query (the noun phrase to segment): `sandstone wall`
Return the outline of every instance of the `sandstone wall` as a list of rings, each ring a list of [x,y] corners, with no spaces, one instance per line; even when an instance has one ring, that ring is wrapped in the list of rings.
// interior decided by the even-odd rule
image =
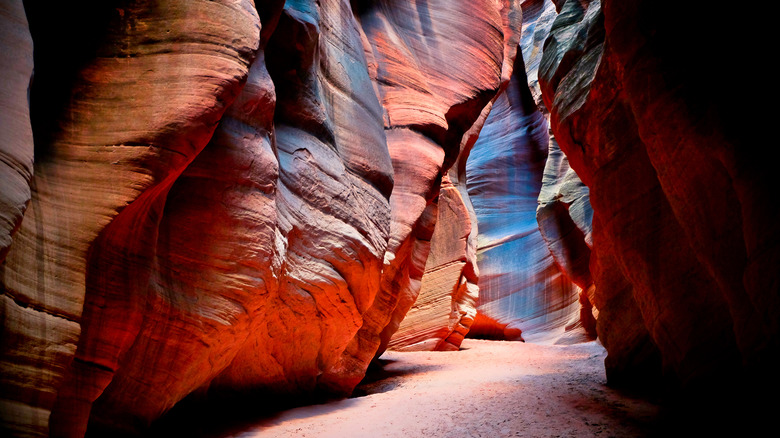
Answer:
[[[475,146],[467,166],[468,188],[474,205],[479,226],[477,253],[480,276],[480,293],[477,319],[474,325],[472,334],[503,339],[552,342],[565,331],[566,326],[574,324],[579,316],[576,287],[560,272],[542,238],[536,218],[537,200],[542,184],[542,176],[546,161],[549,137],[546,118],[537,109],[528,87],[522,58],[518,58],[514,75],[505,93],[498,98]]]
[[[588,188],[570,166],[566,155],[561,151],[551,128],[549,132],[548,154],[538,200],[537,219],[540,231],[556,263],[569,279],[579,287],[580,323],[591,337],[595,336],[595,316],[598,312],[592,305],[595,289],[589,267],[592,242],[592,212]],[[525,16],[521,44],[528,86],[537,108],[545,117],[549,123],[550,113],[545,105],[539,81],[539,68],[544,53],[543,49],[557,15],[556,5],[550,0],[526,0],[522,5]]]
[[[468,196],[465,189],[465,162],[490,109],[492,101],[511,74],[519,37],[520,13],[518,2],[464,2],[430,1],[401,5],[395,2],[376,2],[361,9],[360,18],[377,64],[376,79],[378,94],[385,110],[388,147],[392,155],[397,186],[391,198],[393,221],[383,277],[383,288],[377,301],[393,311],[382,332],[380,352],[391,342],[398,347],[426,341],[427,348],[450,349],[458,347],[473,318],[477,276],[474,247],[475,223],[470,217]],[[391,339],[420,293],[419,304],[393,342]],[[432,231],[438,217],[443,230]],[[426,264],[430,252],[432,259]]]
[[[38,81],[30,104],[25,99],[32,58],[21,2],[2,13],[14,26],[3,27],[21,54],[3,104],[15,105],[12,138],[2,145],[20,171],[7,181],[11,206],[5,207],[4,252],[14,238],[0,271],[3,291],[2,426],[18,435],[82,436],[88,426],[94,433],[140,432],[186,396],[258,391],[265,394],[350,393],[406,313],[396,305],[402,295],[417,294],[434,226],[441,179],[463,186],[459,156],[468,153],[496,93],[509,76],[518,36],[519,12],[515,3],[483,2],[476,8],[469,2],[312,2],[174,1],[119,2],[44,10],[28,5]],[[32,146],[29,124],[35,133],[35,175],[30,181]],[[17,232],[29,179],[31,201]],[[473,294],[476,272],[460,282]],[[64,32],[68,21],[81,25],[76,32]],[[454,326],[471,310],[455,313]]]
[[[722,21],[701,20],[699,8],[666,1],[375,1],[121,0],[48,6],[6,0],[0,7],[3,76],[0,91],[0,300],[0,419],[4,433],[21,436],[83,436],[88,426],[95,433],[140,432],[184,398],[252,392],[269,396],[321,393],[345,395],[361,380],[370,361],[390,345],[455,350],[470,326],[498,328],[502,338],[540,339],[570,326],[592,302],[598,309],[597,335],[608,350],[607,372],[610,383],[654,383],[659,376],[691,386],[769,379],[777,366],[780,299],[777,276],[779,231],[771,160],[749,135],[755,129],[736,92],[729,76],[720,63],[723,53],[742,53],[736,40],[710,42],[732,10],[713,8]],[[520,36],[520,3],[526,19]]]
[[[28,99],[32,77],[33,61],[32,40],[22,1],[8,1],[0,5],[0,17],[2,21],[2,29],[0,35],[0,43],[4,49],[1,56],[3,85],[0,89],[0,126],[4,127],[0,139],[0,179],[4,182],[3,189],[0,193],[0,260],[4,259],[12,242],[11,236],[17,231],[30,198],[30,180],[32,176],[33,158],[33,142]]]
[[[608,351],[607,370],[611,382],[654,379],[659,373],[690,386],[718,381],[725,375],[734,375],[733,383],[746,375],[739,370],[761,370],[773,366],[777,353],[777,319],[769,316],[778,306],[777,277],[765,270],[777,260],[777,229],[767,224],[779,217],[774,205],[756,201],[771,185],[767,166],[747,158],[748,135],[738,127],[744,119],[734,113],[733,99],[716,97],[721,77],[715,55],[735,42],[716,48],[704,36],[716,32],[716,21],[698,19],[698,11],[686,6],[669,13],[667,2],[567,2],[563,4],[544,49],[540,75],[545,103],[551,109],[553,130],[571,165],[588,186],[593,207],[593,254],[591,268],[596,286],[595,303],[599,310],[598,333]],[[716,16],[723,18],[724,10],[717,10]]]

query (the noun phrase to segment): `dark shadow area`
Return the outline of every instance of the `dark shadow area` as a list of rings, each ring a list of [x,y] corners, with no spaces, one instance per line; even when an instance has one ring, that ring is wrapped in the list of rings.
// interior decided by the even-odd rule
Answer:
[[[496,328],[497,329],[492,329],[488,327],[479,327],[479,330],[474,330],[469,332],[466,337],[468,339],[490,340],[495,341],[503,341],[507,340],[504,334],[503,330]]]
[[[100,45],[104,43],[112,25],[117,24],[124,1],[87,0],[78,2],[52,2],[44,4],[27,0],[24,4],[34,45],[34,72],[29,94],[31,123],[34,135],[35,161],[39,162],[47,159],[52,153],[52,141],[56,136],[63,118],[69,117],[68,110],[73,93],[85,92],[77,87],[80,71],[98,56]]]
[[[776,429],[776,418],[780,404],[777,400],[777,384],[772,382],[744,381],[739,382],[737,377],[724,375],[722,383],[681,389],[671,384],[645,385],[638,381],[636,388],[605,386],[603,391],[570,397],[566,400],[578,410],[596,410],[620,424],[644,432],[635,436],[650,437],[687,437],[710,436],[767,436],[769,431]],[[647,402],[657,407],[657,410],[646,410]]]
[[[704,385],[699,385],[681,390],[665,390],[660,397],[661,411],[656,421],[656,436],[722,436],[736,432],[738,436],[766,436],[775,434],[768,431],[777,430],[777,417],[780,404],[777,400],[778,380],[769,381],[751,378],[741,379],[736,376],[722,375],[722,382],[715,384],[711,381]]]
[[[631,436],[640,437],[656,436],[661,430],[658,420],[663,408],[659,405],[660,400],[647,394],[641,395],[635,392],[625,391],[604,386],[600,389],[585,391],[579,391],[577,387],[561,398],[570,407],[572,412],[581,414],[585,425],[590,428],[594,436],[616,436],[612,429],[618,429],[622,431],[632,431]],[[675,434],[667,434],[661,436],[679,436]]]
[[[296,408],[305,408],[301,412],[295,413],[293,418],[301,418],[328,414],[357,402],[357,398],[393,390],[401,384],[405,376],[438,368],[434,365],[428,366],[407,366],[395,360],[377,359],[370,364],[365,377],[348,398],[326,393],[283,395],[266,392],[246,393],[212,391],[207,394],[194,394],[184,399],[147,429],[139,426],[137,434],[129,434],[125,436],[164,437],[180,436],[193,437],[219,437],[239,434],[250,429],[277,424],[284,421],[279,418],[287,411]],[[120,436],[116,430],[100,430],[92,427],[88,432],[87,437]]]
[[[364,378],[353,391],[352,398],[368,396],[369,395],[390,391],[401,385],[404,377],[417,373],[435,370],[440,367],[435,365],[423,366],[407,366],[395,360],[388,360],[379,358],[371,362]]]
[[[391,371],[386,368],[390,365],[398,361],[378,358],[373,360],[369,365],[365,376],[352,393],[352,397],[361,397],[378,392],[383,392],[391,389],[397,386],[397,383],[393,383],[391,388],[388,388],[382,391],[369,391],[369,389],[381,384],[390,379],[408,374],[408,372],[402,371]]]
[[[258,392],[253,394],[220,393],[203,396],[192,395],[186,398],[158,420],[154,422],[148,430],[140,432],[137,436],[152,437],[170,437],[174,436],[191,437],[217,437],[238,434],[263,422],[271,421],[284,411],[298,407],[320,405],[340,399],[336,396],[325,394],[314,394],[293,396]],[[90,430],[87,437],[117,436],[115,431]]]

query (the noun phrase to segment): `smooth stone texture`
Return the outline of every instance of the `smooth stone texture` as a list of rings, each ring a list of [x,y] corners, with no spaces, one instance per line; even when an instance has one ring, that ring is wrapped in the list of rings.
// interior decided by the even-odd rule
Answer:
[[[435,3],[428,12],[401,5],[380,13],[394,16],[392,26],[366,25],[375,12],[357,14],[346,1],[287,3],[272,1],[260,7],[244,2],[167,2],[149,8],[140,3],[127,8],[97,10],[93,21],[78,8],[64,14],[85,23],[71,40],[78,49],[59,78],[52,72],[64,43],[45,31],[52,16],[33,13],[33,37],[40,43],[42,83],[32,91],[38,101],[50,92],[61,105],[33,116],[42,154],[35,166],[33,201],[2,270],[3,286],[9,296],[5,321],[10,340],[2,345],[4,374],[12,362],[30,355],[25,381],[4,379],[17,396],[3,405],[16,412],[20,428],[54,436],[82,436],[88,426],[93,433],[140,432],[185,397],[248,392],[267,394],[351,393],[378,350],[402,291],[395,285],[421,280],[436,216],[435,199],[443,176],[472,145],[514,56],[520,20],[512,3],[485,2],[485,8]],[[403,100],[402,88],[390,90],[384,76],[395,67],[387,41],[369,36],[401,34],[411,38],[408,74],[424,77],[430,94],[437,96],[437,125],[403,121],[403,114],[415,113],[423,120],[429,100],[426,96],[397,107],[390,93]],[[475,276],[461,287],[464,307],[473,303]],[[37,319],[13,309],[19,302],[42,314]],[[471,69],[441,68],[445,60],[460,66],[465,53]],[[58,355],[33,355],[26,346],[53,351]],[[459,22],[459,26],[437,26],[431,19]],[[410,16],[420,23],[417,31],[406,28]]]
[[[0,193],[0,263],[4,260],[12,242],[12,237],[20,224],[30,198],[30,184],[33,168],[33,140],[29,109],[28,95],[33,72],[33,45],[22,1],[4,1],[0,7],[0,44],[3,48],[0,61],[2,67],[0,87],[0,125],[3,129],[0,133],[0,179],[2,186]]]
[[[546,121],[535,105],[526,80],[522,60],[518,60],[513,77],[506,91],[496,101],[467,164],[468,188],[476,213],[479,229],[477,256],[480,273],[478,311],[480,316],[472,329],[472,335],[541,342],[555,342],[568,327],[576,323],[579,317],[576,287],[561,273],[543,239],[536,220],[537,198],[542,186],[542,176],[547,158],[548,130]]]
[[[51,137],[47,147],[37,148],[32,200],[0,272],[5,292],[15,301],[46,315],[23,326],[6,317],[4,330],[30,330],[32,334],[18,334],[36,338],[40,348],[63,351],[55,357],[33,355],[27,371],[29,386],[42,394],[20,401],[37,412],[46,412],[53,407],[54,398],[46,395],[52,385],[62,393],[63,374],[73,357],[74,346],[87,290],[97,288],[104,271],[96,272],[90,262],[92,257],[134,268],[131,278],[143,281],[145,269],[133,262],[148,255],[149,243],[162,199],[179,173],[205,145],[226,107],[235,98],[257,44],[257,17],[239,4],[224,5],[212,2],[164,3],[164,18],[142,8],[114,10],[110,16],[111,24],[97,55],[81,67],[74,83],[61,82],[71,96],[51,132],[41,132],[42,138]],[[71,411],[51,435],[83,435],[90,407],[75,401],[64,403]],[[49,51],[62,36],[47,34],[45,18],[37,14],[30,24],[37,51]],[[10,344],[3,344],[2,365],[4,372],[12,368],[19,351]],[[86,352],[87,361],[101,369],[94,374],[103,376],[104,368],[116,369],[111,363],[97,358],[102,352]],[[126,255],[119,260],[100,257],[98,235],[116,252]],[[86,383],[79,392],[91,402],[99,393],[101,384]],[[111,346],[126,346],[133,338],[118,330],[112,334]],[[191,12],[190,19],[204,23],[199,29],[191,29],[183,15],[184,11]],[[134,297],[135,289],[122,279],[122,297]],[[52,72],[36,63],[36,77],[51,78]],[[108,316],[112,323],[134,313],[123,307],[116,318]],[[75,46],[74,57],[83,56],[88,47]],[[22,398],[23,392],[11,389],[3,393]],[[90,23],[85,26],[101,26],[105,23]],[[179,52],[169,51],[177,43]],[[104,326],[107,335],[113,327]],[[60,324],[64,328],[48,330]]]
[[[398,342],[418,342],[430,334],[433,348],[456,348],[470,324],[476,287],[473,244],[475,220],[471,222],[465,186],[465,161],[487,116],[492,101],[511,73],[519,39],[520,11],[517,2],[449,2],[445,1],[413,2],[380,1],[358,7],[359,18],[366,35],[368,57],[375,60],[376,70],[372,70],[378,96],[385,110],[385,123],[396,179],[402,181],[391,197],[393,217],[381,288],[368,322],[361,331],[362,342],[369,345],[378,342],[378,354],[382,353],[421,293],[423,283],[431,285],[431,297],[422,299],[438,304],[428,307],[432,313],[412,319],[424,323],[419,329],[428,334],[415,337],[416,327],[407,327]],[[459,222],[447,226],[455,233],[431,241],[437,215],[445,208],[456,210]],[[449,269],[448,279],[423,280],[424,274],[436,277],[442,266],[462,262],[463,269]],[[456,191],[442,197],[448,206],[435,203],[447,174]],[[426,263],[430,254],[439,254],[442,265]],[[436,161],[431,159],[432,147],[438,148]],[[420,175],[407,175],[413,169]],[[460,249],[448,251],[453,246]]]

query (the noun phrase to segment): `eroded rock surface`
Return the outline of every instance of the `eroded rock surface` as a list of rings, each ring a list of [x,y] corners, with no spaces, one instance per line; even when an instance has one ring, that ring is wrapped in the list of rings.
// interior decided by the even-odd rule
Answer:
[[[537,108],[528,87],[522,59],[519,58],[509,87],[496,101],[467,164],[468,186],[479,224],[478,249],[479,280],[480,292],[477,321],[472,328],[472,335],[514,340],[552,341],[579,318],[576,287],[561,273],[543,239],[536,220],[537,198],[542,185],[542,176],[547,158],[548,136],[548,122]]]
[[[33,45],[22,1],[7,1],[0,4],[0,67],[2,71],[0,75],[0,132],[0,264],[4,261],[31,197],[30,182],[32,177],[34,149],[28,99],[33,67]],[[2,288],[0,318],[3,326],[0,333],[0,430],[13,434],[45,434],[45,414],[28,403],[36,397],[52,397],[51,374],[40,380],[27,380],[26,368],[37,363],[61,360],[61,352],[38,348],[43,340],[62,345],[73,341],[67,329],[56,333],[46,333],[47,322],[57,322],[58,320],[19,303]],[[16,373],[6,372],[12,365]],[[54,326],[61,329],[66,323]],[[39,328],[33,331],[30,327]]]
[[[264,32],[261,43],[261,21],[252,2],[170,2],[150,8],[140,3],[116,10],[97,57],[82,69],[51,146],[51,155],[37,164],[33,203],[2,272],[6,293],[59,324],[7,317],[5,323],[30,330],[4,345],[4,376],[19,379],[8,384],[17,392],[13,416],[36,414],[40,433],[52,408],[51,435],[78,436],[88,427],[131,429],[150,423],[186,395],[200,388],[282,391],[352,390],[327,381],[334,376],[363,373],[368,361],[344,371],[343,351],[360,327],[365,312],[377,292],[389,228],[392,169],[386,146],[380,106],[368,74],[360,31],[347,3],[289,5],[279,19],[281,2],[270,2],[262,8]],[[36,348],[51,352],[18,369],[18,358]],[[262,46],[267,43],[275,68],[269,75]],[[17,390],[30,387],[31,396]]]
[[[183,3],[169,2],[163,18],[142,7],[115,9],[105,45],[80,72],[78,81],[67,91],[71,95],[46,150],[37,148],[32,201],[1,270],[8,317],[4,318],[5,330],[15,342],[3,344],[2,373],[8,385],[3,395],[12,399],[8,415],[36,428],[38,433],[46,430],[48,415],[74,352],[81,328],[83,306],[88,288],[99,296],[113,283],[121,288],[112,292],[123,301],[133,301],[148,278],[147,264],[165,196],[176,177],[207,142],[226,107],[236,96],[258,42],[257,17],[246,4],[225,5],[211,2]],[[96,358],[110,357],[133,341],[132,331],[112,330],[128,319],[139,317],[138,311],[120,306],[103,315],[110,322],[91,321],[112,338],[85,353],[89,362],[73,362],[101,374],[116,369],[115,362]],[[37,48],[43,49],[59,36],[46,34],[45,22],[30,22]],[[213,16],[202,28],[191,29],[181,17],[186,10],[196,16]],[[80,400],[71,401],[82,431],[86,423]],[[98,395],[88,382],[79,390],[90,403]],[[182,41],[176,53],[169,48]],[[112,274],[132,270],[125,277]],[[94,306],[103,307],[106,303],[96,300]]]
[[[501,84],[507,81],[512,68],[519,36],[520,12],[516,2],[454,2],[441,1],[401,3],[379,1],[360,9],[359,14],[376,66],[377,93],[385,109],[385,124],[397,185],[391,197],[393,217],[380,294],[375,304],[381,337],[374,338],[375,327],[364,326],[365,342],[381,341],[381,353],[420,294],[424,282],[431,296],[420,300],[429,304],[397,337],[396,346],[430,340],[430,348],[456,348],[470,324],[476,287],[473,244],[473,221],[469,220],[467,195],[465,191],[465,161]],[[447,223],[438,240],[432,234],[437,215],[457,222]],[[434,262],[426,264],[429,252],[435,254]],[[379,318],[391,309],[390,321]]]
[[[589,267],[592,242],[592,211],[589,198],[589,191],[568,163],[568,159],[560,148],[551,129],[550,130],[547,161],[538,200],[537,219],[540,231],[558,266],[580,289],[580,322],[591,336],[595,335],[595,321],[593,314],[598,312],[592,304],[595,289]],[[523,2],[524,20],[521,47],[529,90],[538,109],[549,122],[550,113],[544,103],[539,82],[539,69],[543,54],[543,48],[557,16],[556,4],[549,0],[529,0]]]
[[[33,160],[33,142],[28,99],[33,67],[33,47],[24,7],[21,1],[7,1],[0,5],[0,18],[2,22],[0,33],[0,44],[4,49],[0,59],[3,80],[0,92],[0,124],[3,128],[0,134],[0,179],[3,183],[0,195],[0,261],[4,260],[12,241],[12,236],[18,229],[30,198],[30,180],[32,176]]]
[[[362,378],[389,324],[401,291],[421,279],[436,215],[435,199],[443,176],[471,146],[514,56],[519,16],[511,3],[485,2],[479,9],[468,3],[350,5],[345,1],[307,2],[170,2],[136,2],[99,10],[102,20],[83,20],[90,44],[80,45],[67,80],[57,81],[51,70],[56,63],[41,62],[42,89],[60,97],[63,107],[38,114],[42,153],[35,165],[31,203],[2,269],[4,298],[3,417],[6,427],[34,435],[81,436],[88,428],[96,433],[139,432],[187,395],[255,391],[276,394],[327,392],[347,395]],[[59,42],[46,32],[48,15],[34,14],[30,25],[43,53],[53,54]],[[475,273],[460,283],[473,295]],[[468,311],[456,312],[455,326]]]
[[[400,349],[454,351],[458,349],[475,318],[479,288],[477,284],[478,274],[476,263],[476,234],[477,225],[470,199],[463,189],[464,181],[457,185],[452,182],[451,175],[457,173],[453,171],[443,177],[438,197],[433,200],[438,212],[436,226],[430,241],[430,251],[421,283],[419,293],[389,344],[389,348]]]

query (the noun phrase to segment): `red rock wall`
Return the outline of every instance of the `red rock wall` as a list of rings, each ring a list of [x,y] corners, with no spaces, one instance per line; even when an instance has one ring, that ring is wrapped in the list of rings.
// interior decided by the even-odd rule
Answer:
[[[62,17],[84,24],[67,42],[57,40],[57,13],[28,12],[41,80],[33,89],[32,124],[36,134],[36,159],[30,205],[1,270],[4,303],[2,365],[4,427],[33,435],[82,436],[88,426],[93,433],[139,432],[187,395],[252,391],[293,394],[321,391],[347,395],[362,378],[369,363],[403,317],[396,307],[400,294],[418,289],[434,224],[440,181],[454,164],[451,179],[461,185],[458,157],[470,148],[513,59],[517,36],[514,5],[486,1],[483,7],[448,2],[354,5],[342,1],[254,4],[250,2],[171,2],[107,4],[91,14],[61,6]],[[59,49],[69,41],[79,48],[70,59]],[[41,109],[45,92],[61,105]],[[466,58],[469,69],[443,67]],[[67,66],[57,78],[57,63]]]
[[[478,292],[478,270],[476,264],[476,235],[477,223],[467,192],[463,195],[462,183],[456,186],[451,179],[450,172],[443,177],[438,196],[432,202],[438,212],[435,229],[430,239],[430,250],[419,289],[419,295],[398,304],[408,311],[388,344],[390,348],[404,350],[423,350],[454,351],[458,350],[476,315]]]
[[[386,311],[378,307],[377,323],[382,328],[380,354],[388,344],[425,285],[427,298],[420,298],[428,308],[410,320],[393,342],[396,347],[428,340],[431,348],[456,349],[470,324],[476,287],[472,227],[465,185],[465,161],[499,88],[506,83],[511,72],[519,36],[520,12],[515,2],[454,2],[440,1],[399,3],[379,1],[361,9],[359,15],[375,60],[377,92],[385,109],[385,126],[397,184],[391,199],[393,218],[380,295],[376,304],[392,310],[389,322],[378,318]],[[452,219],[437,239],[432,232],[437,216]],[[425,264],[430,251],[435,261]],[[364,342],[377,342],[368,336]]]
[[[715,30],[715,22],[698,19],[696,10],[685,6],[671,14],[664,12],[665,2],[604,2],[602,17],[599,2],[564,2],[545,49],[540,75],[545,102],[552,113],[553,129],[572,166],[590,188],[594,213],[592,269],[596,286],[595,303],[599,309],[598,332],[608,351],[607,372],[613,382],[651,378],[658,373],[658,356],[666,376],[688,385],[719,381],[724,374],[739,382],[741,369],[760,370],[775,364],[778,337],[776,312],[779,298],[776,276],[765,269],[777,262],[777,227],[768,224],[778,219],[777,209],[756,199],[770,187],[768,167],[746,158],[747,135],[736,128],[744,118],[734,117],[732,100],[717,98],[713,91],[719,77],[711,43],[701,40]]]
[[[2,22],[0,33],[0,43],[4,49],[0,61],[2,68],[3,86],[0,90],[0,124],[3,128],[0,139],[0,178],[3,182],[3,189],[0,193],[0,260],[4,259],[12,242],[11,236],[18,229],[30,198],[30,180],[32,176],[33,158],[33,142],[29,111],[28,96],[29,88],[32,78],[33,61],[32,42],[22,1],[7,1],[0,6],[0,18]]]
[[[114,10],[105,43],[79,73],[77,82],[67,90],[68,102],[46,148],[37,148],[32,201],[0,272],[6,303],[5,332],[14,342],[3,343],[3,373],[12,421],[45,432],[47,417],[73,355],[79,335],[89,329],[80,325],[86,293],[99,298],[92,305],[106,309],[103,322],[95,320],[93,325],[112,337],[109,342],[95,343],[92,351],[85,351],[88,362],[75,362],[77,367],[113,371],[116,354],[132,342],[139,312],[130,306],[106,307],[103,297],[134,305],[144,300],[137,295],[149,276],[149,257],[153,254],[156,229],[166,194],[178,175],[205,145],[223,113],[238,92],[258,43],[257,15],[246,5],[225,5],[203,2],[183,4],[174,2],[162,5],[158,15],[139,6]],[[37,51],[56,44],[46,32],[46,21],[30,22]],[[213,15],[216,19],[200,29],[192,29],[181,16],[186,12],[193,17]],[[94,400],[97,393],[85,384],[81,391]],[[170,46],[186,40],[179,52],[171,52]],[[80,401],[73,400],[73,410],[81,413]],[[111,282],[121,287],[110,295]],[[47,74],[42,67],[40,73],[42,82]],[[145,24],[153,24],[153,32],[146,29]],[[124,265],[132,272],[122,275]]]
[[[0,70],[0,82],[0,187],[0,263],[5,259],[31,197],[30,182],[32,177],[34,148],[28,98],[28,92],[33,70],[33,54],[32,39],[22,1],[8,1],[0,4]],[[51,396],[53,389],[48,382],[43,382],[44,389],[27,383],[28,374],[23,371],[25,366],[40,360],[51,361],[58,359],[58,353],[40,348],[28,350],[28,346],[38,346],[46,340],[62,341],[69,338],[68,334],[48,335],[40,330],[33,332],[26,329],[26,325],[46,328],[46,323],[57,320],[14,301],[13,297],[8,295],[3,287],[3,294],[0,298],[0,319],[4,326],[0,332],[0,371],[0,429],[15,434],[42,434],[46,432],[41,421],[36,421],[36,412],[31,409],[19,409],[24,402],[34,397]],[[4,372],[12,364],[20,371],[13,374]],[[15,397],[9,397],[14,392],[22,393]],[[12,354],[5,353],[14,350]]]

